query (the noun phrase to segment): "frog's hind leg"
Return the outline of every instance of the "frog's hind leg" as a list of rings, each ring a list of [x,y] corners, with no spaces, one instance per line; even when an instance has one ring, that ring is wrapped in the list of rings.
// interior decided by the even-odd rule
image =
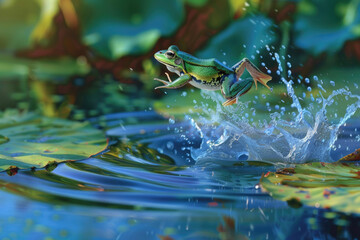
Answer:
[[[260,71],[249,59],[245,58],[238,63],[236,64],[231,68],[235,71],[237,79],[238,78],[240,78],[246,68],[250,74],[254,80],[254,82],[257,90],[257,81],[258,81],[265,86],[270,90],[270,87],[266,83],[272,79],[272,77]]]
[[[245,79],[237,81],[228,77],[226,77],[223,82],[222,85],[222,93],[227,100],[222,104],[224,106],[228,106],[237,103],[237,99],[241,96],[247,93],[251,88],[253,84],[253,80],[250,78]],[[235,78],[235,77],[236,76],[232,77]]]

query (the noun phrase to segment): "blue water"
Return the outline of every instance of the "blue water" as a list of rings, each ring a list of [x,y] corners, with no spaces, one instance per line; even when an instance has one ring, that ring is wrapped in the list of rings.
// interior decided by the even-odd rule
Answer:
[[[193,158],[195,151],[201,147],[203,140],[192,120],[172,122],[151,111],[114,114],[98,118],[90,119],[93,125],[105,129],[110,139],[111,146],[103,153],[86,160],[61,164],[51,172],[44,170],[32,171],[21,171],[16,175],[11,177],[4,173],[0,173],[0,184],[2,188],[0,199],[3,211],[0,216],[0,239],[161,239],[161,236],[170,236],[174,239],[343,239],[358,237],[359,218],[355,216],[336,213],[332,216],[329,211],[307,207],[293,208],[285,202],[274,200],[267,193],[263,193],[258,185],[262,173],[276,170],[276,166],[263,164],[254,166],[240,159],[238,165],[218,164],[200,164]],[[343,144],[359,125],[357,121],[342,128],[337,144]],[[226,226],[223,217],[232,217],[236,228],[228,230],[227,237],[219,230],[219,225]],[[338,149],[330,153],[335,157],[345,153]]]

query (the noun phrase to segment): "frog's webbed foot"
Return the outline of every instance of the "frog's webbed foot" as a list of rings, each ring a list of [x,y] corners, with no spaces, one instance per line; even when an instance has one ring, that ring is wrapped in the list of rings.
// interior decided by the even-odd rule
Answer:
[[[245,67],[254,80],[255,86],[257,90],[257,82],[259,82],[265,86],[270,90],[270,88],[267,84],[268,81],[272,80],[272,77],[264,73],[255,66],[249,59],[245,58],[233,66],[234,71],[235,70],[237,78],[239,78],[243,73],[245,69]]]
[[[235,98],[228,99],[224,102],[221,104],[224,106],[229,106],[233,104],[237,103],[237,97],[233,97]]]

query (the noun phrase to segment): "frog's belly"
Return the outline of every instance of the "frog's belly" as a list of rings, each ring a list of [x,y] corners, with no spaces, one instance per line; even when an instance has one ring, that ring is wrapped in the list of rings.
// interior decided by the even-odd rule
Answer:
[[[204,83],[197,81],[193,80],[192,79],[189,83],[193,86],[200,89],[211,90],[220,90],[221,86],[222,85],[217,85]]]

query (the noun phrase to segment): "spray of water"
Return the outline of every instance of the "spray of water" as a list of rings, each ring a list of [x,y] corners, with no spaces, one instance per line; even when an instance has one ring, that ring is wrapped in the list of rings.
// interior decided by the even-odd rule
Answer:
[[[301,105],[302,98],[296,95],[293,87],[294,82],[281,77],[282,83],[286,85],[287,93],[292,102],[290,109],[295,110],[288,115],[284,107],[275,106],[272,110],[267,103],[270,121],[263,120],[255,124],[251,117],[256,115],[256,109],[249,107],[250,102],[239,103],[234,107],[223,108],[221,104],[224,100],[218,93],[205,91],[201,92],[204,98],[211,99],[217,103],[215,108],[202,107],[209,117],[202,117],[191,121],[201,135],[202,141],[200,148],[192,149],[192,157],[200,164],[213,162],[225,165],[244,160],[258,161],[276,163],[301,163],[315,161],[331,162],[330,152],[338,136],[339,128],[345,124],[348,119],[352,117],[360,107],[360,96],[352,94],[350,90],[345,88],[334,90],[326,99],[320,91],[326,92],[318,78],[314,77],[320,90],[319,95],[315,100],[311,92],[312,103],[305,107]],[[347,109],[341,118],[335,113],[337,121],[330,121],[328,116],[330,109],[334,109],[334,105],[338,105],[336,108]],[[244,113],[244,109],[250,110],[253,114]],[[276,61],[280,62],[279,56],[275,54]],[[340,105],[338,98],[344,98]],[[308,84],[310,79],[304,79]],[[307,91],[312,92],[310,86]]]

